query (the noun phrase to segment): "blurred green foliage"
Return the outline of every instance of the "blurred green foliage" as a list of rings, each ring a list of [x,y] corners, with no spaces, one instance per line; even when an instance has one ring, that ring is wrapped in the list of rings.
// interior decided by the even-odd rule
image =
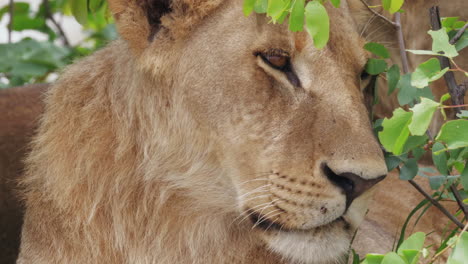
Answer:
[[[0,88],[4,88],[26,84],[44,82],[50,80],[49,76],[59,69],[79,58],[85,56],[102,47],[107,43],[117,37],[116,30],[108,10],[106,0],[92,1],[92,6],[85,5],[85,13],[81,15],[82,33],[85,37],[83,41],[72,46],[66,37],[74,32],[64,32],[63,25],[58,20],[64,16],[74,16],[78,19],[76,12],[72,12],[74,4],[81,1],[71,0],[43,0],[35,11],[28,2],[14,2],[12,8],[12,20],[10,16],[8,20],[10,32],[19,32],[27,30],[43,34],[47,37],[44,42],[26,37],[17,42],[0,44]],[[11,13],[10,4],[0,6],[0,19]],[[7,39],[7,36],[2,36],[2,39]]]

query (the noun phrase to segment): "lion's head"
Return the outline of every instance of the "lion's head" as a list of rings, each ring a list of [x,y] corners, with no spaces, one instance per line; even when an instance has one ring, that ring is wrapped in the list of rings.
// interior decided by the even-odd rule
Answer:
[[[327,6],[331,19],[330,41],[323,50],[317,50],[307,32],[293,33],[284,25],[270,23],[264,15],[242,16],[242,0],[175,0],[171,1],[137,0],[111,0],[110,5],[121,34],[132,55],[122,53],[125,48],[110,48],[91,64],[107,70],[106,63],[112,59],[112,73],[106,73],[106,81],[88,81],[76,77],[64,78],[51,93],[50,106],[46,112],[36,149],[30,159],[37,167],[47,145],[45,138],[57,123],[52,122],[56,105],[67,105],[61,101],[77,102],[77,108],[85,106],[70,125],[60,124],[55,130],[76,133],[72,126],[79,126],[83,140],[64,134],[64,145],[56,145],[42,174],[54,173],[52,156],[78,155],[66,160],[71,164],[87,161],[91,155],[110,155],[108,159],[101,158],[92,165],[68,167],[60,165],[65,174],[77,174],[77,178],[69,177],[66,187],[54,188],[54,181],[48,176],[47,188],[54,189],[58,197],[73,193],[72,182],[80,188],[80,196],[88,192],[94,205],[88,205],[91,212],[113,205],[101,205],[97,200],[111,199],[102,192],[120,191],[113,199],[129,199],[139,192],[134,191],[127,196],[121,193],[140,184],[138,176],[144,175],[146,181],[160,176],[166,185],[187,190],[187,196],[197,193],[199,201],[218,205],[228,211],[252,237],[258,238],[272,250],[286,259],[307,263],[326,263],[338,260],[345,254],[358,221],[363,218],[366,209],[356,201],[387,173],[382,152],[371,130],[368,113],[364,104],[360,77],[369,55],[363,50],[363,42],[346,2],[338,9]],[[86,98],[94,88],[83,89],[78,98],[66,89],[56,88],[75,82],[81,86],[108,85],[95,94],[96,102]],[[128,166],[121,170],[116,169],[131,162],[129,158],[116,162],[122,155],[112,155],[113,151],[137,153],[132,169]],[[75,68],[74,76],[87,74],[91,80],[101,78],[84,64]],[[92,172],[95,176],[84,189],[80,178],[87,177],[86,168],[97,168]],[[109,132],[127,125],[132,134]],[[105,113],[102,118],[92,111],[93,107]],[[116,133],[115,141],[110,140],[108,134]],[[120,141],[130,145],[119,148]],[[131,70],[121,65],[134,65]],[[72,115],[75,111],[61,109]],[[126,183],[119,187],[105,187]],[[90,118],[84,123],[83,115]],[[54,135],[54,141],[62,137]],[[106,107],[113,109],[107,114]]]
[[[214,143],[218,160],[237,195],[236,203],[241,217],[249,218],[253,227],[252,232],[258,233],[273,250],[293,259],[307,261],[332,260],[346,251],[356,223],[348,216],[354,214],[353,207],[348,208],[352,201],[387,174],[382,152],[371,131],[368,113],[364,105],[360,77],[369,54],[363,50],[364,40],[360,37],[345,1],[340,9],[328,8],[331,18],[331,35],[329,45],[323,50],[316,50],[307,32],[291,33],[285,25],[272,24],[264,15],[254,15],[244,18],[241,11],[242,1],[228,1],[192,1],[178,1],[152,6],[151,1],[143,1],[147,14],[167,13],[162,19],[149,17],[149,38],[154,38],[153,44],[143,48],[135,46],[148,63],[151,72],[153,53],[159,53],[162,40],[173,37],[171,45],[180,45],[174,57],[166,59],[174,71],[170,87],[178,97],[176,104],[181,104],[191,115],[199,127]],[[124,26],[119,27],[124,36],[130,34]],[[130,44],[135,40],[129,35]],[[143,43],[144,39],[135,42]]]

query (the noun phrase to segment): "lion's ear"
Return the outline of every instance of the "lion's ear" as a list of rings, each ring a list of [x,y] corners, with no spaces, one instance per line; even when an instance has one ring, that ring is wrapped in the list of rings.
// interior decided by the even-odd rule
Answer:
[[[159,30],[161,26],[161,17],[171,12],[171,4],[172,0],[108,0],[111,12],[115,19],[118,30],[123,39],[128,41],[133,50],[140,51],[147,47],[155,35]]]

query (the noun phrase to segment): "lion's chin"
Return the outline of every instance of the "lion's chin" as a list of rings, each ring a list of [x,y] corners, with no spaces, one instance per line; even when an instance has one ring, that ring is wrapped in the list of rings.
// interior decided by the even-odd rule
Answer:
[[[294,230],[273,232],[268,235],[267,244],[271,250],[279,254],[291,262],[296,263],[311,264],[346,263],[346,256],[348,252],[352,235],[352,231],[344,221],[338,221],[324,226],[306,231],[302,230]]]
[[[358,226],[363,221],[372,192],[369,192],[354,201],[345,215],[328,224],[309,230],[289,230],[285,231],[277,230],[273,232],[264,232],[267,244],[271,250],[281,255],[286,259],[293,263],[306,264],[331,264],[346,263],[352,237]]]

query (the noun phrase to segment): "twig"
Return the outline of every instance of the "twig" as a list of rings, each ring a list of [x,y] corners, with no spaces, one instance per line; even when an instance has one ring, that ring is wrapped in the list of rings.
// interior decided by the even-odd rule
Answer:
[[[464,227],[464,225],[455,217],[449,212],[448,212],[446,208],[445,208],[436,200],[424,191],[417,183],[412,180],[409,180],[409,183],[428,200],[444,214],[455,224],[461,229],[465,228]]]
[[[402,61],[402,69],[404,74],[407,74],[409,71],[409,67],[405,44],[403,34],[401,22],[401,14],[396,12],[395,17],[395,23],[397,31],[398,42],[399,44],[400,54]]]
[[[452,104],[455,105],[464,105],[464,91],[460,90],[456,82],[454,74],[452,71],[449,71],[444,74],[444,78],[446,82],[449,92],[451,96]],[[440,15],[438,6],[434,6],[429,9],[430,16],[430,20],[431,26],[433,30],[440,30],[441,28]],[[449,59],[443,56],[438,56],[442,69],[447,67],[451,70],[451,65]],[[454,108],[456,113],[460,113],[461,108]]]
[[[447,250],[452,248],[452,244],[453,245],[457,244],[459,240],[462,233],[467,231],[468,226],[468,222],[464,227],[460,233],[460,234],[456,240],[456,241],[451,244],[448,245],[442,250],[433,256],[430,262],[430,263],[434,263],[435,260],[440,256]]]
[[[460,113],[462,108],[461,105],[464,105],[464,97],[465,91],[464,87],[459,87],[456,83],[455,77],[453,72],[446,72],[444,76],[449,92],[451,96],[452,102],[453,107],[457,113]],[[466,220],[468,220],[468,206],[463,203],[463,199],[457,189],[457,184],[453,183],[450,187],[450,189],[454,195],[458,205],[463,212]],[[430,7],[430,20],[433,30],[440,30],[441,28],[440,15],[438,6]],[[450,62],[448,58],[441,56],[439,56],[440,63],[442,68],[448,67],[451,68]],[[458,69],[460,67],[454,63]],[[457,36],[459,32],[458,31]]]
[[[398,26],[394,22],[390,20],[386,17],[378,12],[374,10],[369,6],[368,5],[364,0],[360,0],[366,7],[369,10],[374,14],[388,23],[395,27]]]
[[[65,34],[65,33],[60,24],[56,22],[56,21],[50,11],[49,1],[47,0],[43,0],[44,13],[46,18],[52,22],[58,31],[62,39],[65,46],[69,47],[71,46],[69,41]]]
[[[11,43],[12,41],[12,33],[14,18],[14,2],[15,1],[11,0],[9,2],[9,14],[10,20],[8,26],[8,43]]]
[[[457,31],[456,35],[448,42],[453,45],[454,44],[460,39],[464,32],[468,27],[468,23],[464,25],[461,29]]]
[[[460,194],[458,190],[454,184],[453,183],[450,187],[450,188],[456,199],[458,205],[463,212],[465,216],[465,218],[468,222],[468,205],[466,205],[463,201],[463,199]]]

